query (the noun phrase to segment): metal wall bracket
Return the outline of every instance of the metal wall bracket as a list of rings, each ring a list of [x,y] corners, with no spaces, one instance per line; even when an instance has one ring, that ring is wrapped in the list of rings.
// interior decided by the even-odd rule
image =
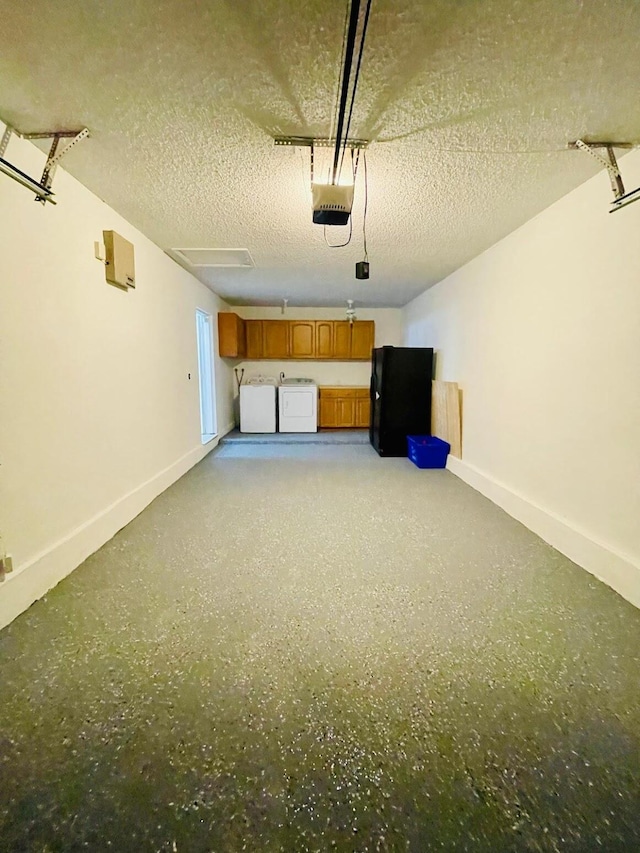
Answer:
[[[593,157],[607,169],[614,197],[611,208],[609,212],[613,212],[635,201],[640,200],[640,188],[630,192],[626,192],[615,154],[614,148],[632,149],[634,145],[630,143],[596,142],[585,142],[579,139],[569,144],[569,148],[581,150]],[[593,149],[605,149],[607,153],[607,158],[603,157]]]
[[[7,175],[35,193],[35,200],[44,204],[48,201],[55,204],[51,187],[57,164],[65,154],[79,142],[89,136],[89,131],[86,127],[80,131],[57,131],[27,134],[21,134],[13,128],[6,126],[0,145],[0,171]],[[3,158],[10,139],[13,134],[28,140],[41,139],[52,139],[52,143],[40,182],[31,177]],[[59,143],[62,138],[70,138],[71,142],[58,152]]]
[[[4,158],[4,155],[9,141],[13,133],[13,129],[7,125],[5,128],[2,138],[0,141],[0,158]]]
[[[335,139],[292,136],[276,136],[273,143],[277,146],[310,147],[325,148],[335,148]],[[353,149],[366,149],[370,143],[366,140],[356,139],[351,139],[346,141],[346,148]]]
[[[354,184],[357,172],[358,162],[359,162],[360,150],[359,148],[351,147],[351,153]],[[314,152],[315,150],[313,142],[310,146],[310,166],[311,188],[313,193],[314,178],[315,156]],[[354,151],[356,152],[355,157],[354,156]]]

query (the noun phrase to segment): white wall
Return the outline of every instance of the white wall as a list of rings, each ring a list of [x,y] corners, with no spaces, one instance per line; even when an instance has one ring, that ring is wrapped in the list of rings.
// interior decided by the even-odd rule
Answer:
[[[216,311],[226,305],[117,214],[61,169],[52,184],[59,204],[43,208],[29,191],[0,174],[0,530],[6,550],[13,555],[15,569],[0,585],[0,626],[8,622],[93,552],[216,444],[201,445],[195,311],[198,307],[212,314],[217,354]],[[127,293],[105,283],[104,266],[93,257],[93,241],[102,239],[102,229],[114,229],[135,245],[136,289]],[[219,435],[232,426],[232,370],[216,356],[217,419]],[[24,170],[39,177],[45,157],[30,144],[13,137],[4,156]]]
[[[404,309],[405,344],[434,346],[437,351],[437,378],[459,382],[463,392],[463,461],[450,460],[452,469],[558,548],[640,606],[640,202],[613,214],[607,213],[612,191],[604,171],[417,299]],[[640,151],[621,159],[621,168],[628,190],[640,186]]]
[[[371,371],[370,362],[350,362],[305,360],[293,361],[258,360],[256,361],[244,361],[236,366],[245,369],[244,380],[259,375],[278,377],[281,371],[288,377],[300,376],[313,379],[320,385],[342,385],[369,386]],[[279,308],[236,306],[231,309],[244,319],[346,319],[346,304],[344,308],[287,308],[284,317]],[[377,347],[385,345],[402,346],[403,328],[401,309],[362,309],[355,306],[358,320],[373,320],[375,324],[375,343]]]

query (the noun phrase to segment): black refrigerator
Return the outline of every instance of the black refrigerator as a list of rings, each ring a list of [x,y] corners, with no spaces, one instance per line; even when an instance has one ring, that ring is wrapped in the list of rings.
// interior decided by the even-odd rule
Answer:
[[[407,435],[431,435],[431,385],[433,373],[433,349],[385,346],[372,351],[372,371],[370,387],[371,406],[370,411],[370,442],[380,456],[391,456],[402,457],[407,455]]]

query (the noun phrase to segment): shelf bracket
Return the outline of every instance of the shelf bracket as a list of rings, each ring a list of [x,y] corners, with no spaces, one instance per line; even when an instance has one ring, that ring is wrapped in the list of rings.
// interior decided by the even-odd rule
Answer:
[[[10,139],[13,133],[13,130],[8,124],[5,128],[2,138],[0,141],[0,158],[4,158],[4,155]]]
[[[86,127],[80,131],[57,131],[23,134],[7,125],[0,141],[0,171],[7,175],[35,193],[35,200],[44,204],[48,201],[55,204],[51,187],[57,165],[63,156],[78,143],[89,136],[89,131]],[[53,139],[41,178],[39,182],[22,171],[8,161],[4,157],[10,138],[14,134],[21,138],[29,140],[40,139]],[[60,141],[63,137],[72,139],[62,150],[58,150]]]
[[[630,143],[604,142],[587,142],[579,139],[569,144],[569,148],[581,150],[590,155],[606,168],[608,173],[614,198],[609,212],[613,212],[635,201],[640,200],[640,188],[630,192],[626,192],[615,154],[614,148],[630,149],[636,146]],[[607,154],[606,158],[597,153],[597,149],[605,149]]]

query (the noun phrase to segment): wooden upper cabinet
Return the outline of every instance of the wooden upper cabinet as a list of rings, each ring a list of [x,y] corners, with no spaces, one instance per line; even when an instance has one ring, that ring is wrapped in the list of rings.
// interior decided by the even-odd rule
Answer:
[[[354,321],[351,328],[351,350],[350,355],[351,359],[370,360],[374,346],[375,328],[374,321]]]
[[[232,312],[218,312],[219,353],[221,357],[255,359],[299,359],[370,360],[374,343],[375,332],[373,321],[355,321],[351,324],[345,320],[245,320]]]
[[[329,321],[315,321],[315,357],[319,359],[328,359],[334,357],[334,329],[335,321],[327,320]]]
[[[333,357],[342,360],[349,360],[351,357],[351,324],[347,321],[333,321],[334,344],[333,347]]]
[[[289,352],[289,322],[285,321],[271,320],[262,320],[263,342],[263,351],[262,358],[269,359],[281,359],[290,357]]]
[[[289,329],[289,357],[295,359],[313,358],[320,357],[316,355],[316,322],[307,320],[288,321]]]
[[[246,348],[245,321],[236,314],[231,312],[218,312],[218,346],[220,357],[241,358],[245,356]]]
[[[259,359],[263,358],[263,332],[261,320],[245,320],[246,346],[246,359]]]

